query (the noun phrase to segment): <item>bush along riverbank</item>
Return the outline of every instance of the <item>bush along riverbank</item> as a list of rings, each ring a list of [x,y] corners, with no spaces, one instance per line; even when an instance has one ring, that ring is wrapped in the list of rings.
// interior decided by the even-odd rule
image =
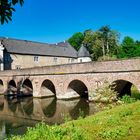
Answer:
[[[84,118],[74,121],[67,122],[61,125],[59,125],[49,126],[44,123],[40,123],[35,126],[37,127],[29,128],[26,134],[22,136],[13,136],[8,139],[15,140],[31,140],[29,139],[36,140],[106,140],[104,139],[111,140],[132,140],[139,139],[140,137],[140,101],[136,101],[132,100],[127,96],[125,96],[124,101],[127,102],[131,102],[118,106],[117,106],[111,109],[100,112],[92,116]]]

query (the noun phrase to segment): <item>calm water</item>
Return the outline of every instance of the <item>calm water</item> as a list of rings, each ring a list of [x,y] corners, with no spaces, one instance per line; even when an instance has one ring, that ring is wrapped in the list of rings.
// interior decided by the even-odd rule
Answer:
[[[13,135],[20,135],[24,134],[29,126],[33,126],[37,123],[41,121],[45,121],[46,123],[50,125],[58,123],[58,124],[63,123],[66,117],[73,119],[77,119],[81,114],[81,111],[85,116],[93,114],[98,111],[98,107],[94,104],[93,103],[89,103],[85,100],[84,99],[80,99],[69,101],[64,101],[56,100],[55,98],[35,99],[31,97],[19,99],[15,98],[16,99],[7,99],[3,96],[0,96],[0,139],[2,139],[7,136],[12,134]]]

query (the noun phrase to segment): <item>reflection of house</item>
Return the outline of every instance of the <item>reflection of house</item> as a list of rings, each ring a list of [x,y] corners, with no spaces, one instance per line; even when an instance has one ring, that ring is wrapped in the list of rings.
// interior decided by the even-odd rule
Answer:
[[[51,44],[34,42],[30,41],[13,39],[5,38],[0,38],[0,58],[1,70],[3,69],[7,70],[12,69],[17,69],[34,67],[52,65],[64,64],[71,63],[84,62],[91,61],[89,54],[86,49],[82,46],[82,51],[77,52],[70,44],[66,42],[62,42],[57,44]],[[78,58],[78,54],[80,54],[80,58]],[[86,56],[82,56],[85,54]],[[85,52],[85,53],[83,52],[84,50]],[[88,60],[87,58],[88,56]]]

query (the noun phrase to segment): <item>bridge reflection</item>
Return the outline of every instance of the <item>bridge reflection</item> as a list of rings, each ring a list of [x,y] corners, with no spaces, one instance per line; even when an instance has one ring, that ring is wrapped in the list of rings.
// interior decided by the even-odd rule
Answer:
[[[34,126],[37,122],[41,121],[45,121],[48,124],[54,124],[58,123],[59,124],[63,122],[64,122],[65,116],[66,116],[72,119],[77,119],[81,114],[85,116],[88,115],[92,114],[98,111],[98,110],[95,105],[91,105],[83,99],[80,99],[69,101],[56,100],[56,98],[51,98],[39,99],[30,97],[30,98],[19,99],[17,98],[12,99],[8,98],[8,99],[3,96],[0,96],[0,138],[4,138],[7,134],[14,134],[12,135],[19,134],[24,134],[27,128],[27,126]]]
[[[38,99],[30,97],[26,98],[19,99],[17,98],[11,99],[7,99],[3,96],[0,96],[0,116],[9,116],[13,117],[39,121],[43,120],[44,121],[52,124],[57,123],[62,123],[64,119],[64,116],[68,116],[72,119],[75,119],[79,117],[81,111],[84,115],[88,115],[90,114],[89,103],[85,101],[87,100],[81,99],[79,99],[71,101],[66,101],[56,100],[56,98],[52,98]]]

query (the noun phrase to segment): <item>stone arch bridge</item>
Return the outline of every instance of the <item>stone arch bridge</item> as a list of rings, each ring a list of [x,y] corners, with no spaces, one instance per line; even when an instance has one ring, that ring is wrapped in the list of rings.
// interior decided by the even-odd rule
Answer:
[[[131,85],[134,84],[140,92],[140,58],[135,59],[121,60],[113,61],[93,62],[74,64],[61,65],[53,66],[49,66],[33,68],[17,70],[13,70],[1,71],[0,74],[0,93],[5,93],[9,90],[12,90],[12,92],[17,92],[21,90],[25,92],[25,94],[29,92],[33,94],[34,97],[43,97],[56,96],[56,98],[61,99],[66,99],[75,98],[79,97],[79,96],[88,98],[88,95],[93,94],[95,89],[101,86],[104,82],[108,81],[111,85],[114,81],[118,84],[117,89],[120,94],[121,93],[125,91],[130,92]]]

